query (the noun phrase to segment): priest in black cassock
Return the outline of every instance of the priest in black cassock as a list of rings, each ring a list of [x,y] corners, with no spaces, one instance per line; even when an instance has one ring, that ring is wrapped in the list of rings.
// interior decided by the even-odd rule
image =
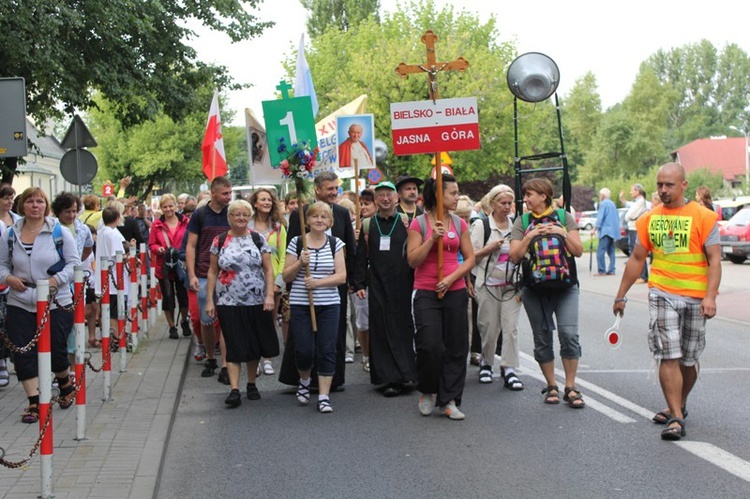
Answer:
[[[383,394],[388,397],[399,395],[407,384],[413,384],[417,381],[416,358],[414,347],[414,327],[411,312],[411,299],[414,271],[409,267],[405,253],[408,217],[395,211],[398,200],[395,186],[390,182],[382,182],[375,187],[375,200],[378,211],[367,224],[363,224],[358,241],[356,264],[353,281],[354,288],[360,298],[368,297],[370,342],[370,369],[371,383],[385,386]]]
[[[331,235],[344,241],[347,276],[347,282],[351,282],[355,263],[356,242],[351,218],[348,210],[335,202],[338,196],[338,176],[332,172],[324,172],[315,177],[314,184],[316,200],[328,203],[333,209],[334,222],[331,231]],[[345,380],[345,364],[344,359],[346,347],[348,290],[350,285],[345,284],[338,287],[341,300],[340,306],[339,329],[336,358],[336,369],[332,382],[332,391],[343,391]],[[294,359],[294,332],[290,329],[284,351],[281,368],[279,372],[279,382],[296,387],[299,382],[299,372],[296,367]],[[301,234],[299,214],[296,209],[290,215],[287,233],[287,241]],[[317,379],[314,368],[311,379]],[[307,212],[308,205],[304,205],[302,209]]]

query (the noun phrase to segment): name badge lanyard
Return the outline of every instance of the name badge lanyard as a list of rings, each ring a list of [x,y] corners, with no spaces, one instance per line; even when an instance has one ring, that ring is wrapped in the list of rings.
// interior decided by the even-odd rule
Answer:
[[[397,224],[398,220],[394,219],[394,222],[388,234],[384,236],[379,223],[377,216],[374,216],[377,228],[380,238],[380,251],[388,251],[390,248],[390,239],[393,232]]]

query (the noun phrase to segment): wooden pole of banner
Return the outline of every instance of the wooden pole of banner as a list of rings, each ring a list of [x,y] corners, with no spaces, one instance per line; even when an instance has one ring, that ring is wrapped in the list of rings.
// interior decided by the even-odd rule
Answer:
[[[359,174],[358,159],[353,159],[354,171],[355,189],[354,187],[355,195],[355,226],[357,231],[359,231],[361,223],[360,216],[360,206],[359,183]]]
[[[436,62],[435,42],[439,39],[431,30],[427,30],[420,40],[425,44],[427,61],[426,65],[420,64],[408,65],[402,62],[398,66],[395,71],[400,77],[406,77],[410,74],[419,73],[427,73],[429,96],[434,103],[439,97],[437,78],[438,73],[442,71],[464,71],[469,65],[468,61],[459,56],[455,61],[441,62]],[[443,208],[443,187],[440,151],[435,151],[436,174],[435,178],[436,200],[436,211],[434,215],[436,220],[442,222],[444,217]],[[443,279],[443,246],[442,241],[438,246],[438,283]],[[439,293],[437,297],[442,298],[444,293]]]
[[[306,232],[304,207],[301,202],[298,210],[300,221],[301,232],[300,237],[303,247],[303,251],[308,251],[308,247],[306,239]],[[313,331],[317,333],[317,324],[313,298],[313,290],[307,290],[311,317],[311,323]],[[305,267],[305,273],[306,277],[310,277],[309,263]],[[301,189],[298,189],[298,196],[300,196]]]

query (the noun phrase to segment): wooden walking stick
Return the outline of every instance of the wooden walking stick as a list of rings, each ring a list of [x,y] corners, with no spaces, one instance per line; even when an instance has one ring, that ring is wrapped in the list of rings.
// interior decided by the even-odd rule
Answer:
[[[298,210],[300,221],[300,226],[301,230],[300,239],[302,243],[304,251],[308,251],[308,247],[306,239],[306,232],[304,207],[301,202]],[[313,290],[307,290],[311,317],[311,321],[313,332],[317,332],[317,324],[313,298]],[[297,179],[295,180],[298,196],[301,196],[300,192],[304,192],[304,184],[300,184],[305,181],[301,179]],[[310,277],[310,273],[309,262],[305,267],[305,273],[306,277]]]
[[[359,184],[359,176],[358,159],[353,159],[355,186],[355,223],[355,227],[358,232],[361,224],[360,215],[360,207]]]

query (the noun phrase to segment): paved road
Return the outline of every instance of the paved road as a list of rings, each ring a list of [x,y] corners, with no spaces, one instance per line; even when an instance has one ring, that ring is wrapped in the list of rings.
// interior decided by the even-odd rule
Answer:
[[[623,345],[615,351],[604,344],[604,332],[612,323],[611,302],[620,278],[595,278],[588,275],[588,256],[579,259],[582,286],[580,314],[583,353],[579,382],[589,406],[582,411],[543,404],[540,391],[544,384],[533,359],[528,321],[522,312],[520,329],[524,391],[515,393],[502,388],[502,384],[479,385],[476,368],[470,366],[464,400],[465,422],[453,422],[437,416],[426,418],[417,413],[417,393],[386,400],[373,389],[358,363],[348,367],[346,392],[333,395],[334,414],[319,415],[313,405],[299,408],[291,391],[268,376],[258,380],[263,399],[252,403],[245,398],[240,409],[224,409],[225,387],[212,379],[200,378],[200,366],[190,361],[165,460],[157,495],[161,497],[432,497],[450,495],[482,497],[531,497],[547,495],[566,497],[634,497],[678,495],[684,497],[747,497],[750,486],[750,432],[745,424],[747,402],[736,390],[750,381],[750,351],[747,309],[732,310],[732,303],[750,303],[750,265],[723,264],[725,278],[719,303],[720,318],[710,321],[701,377],[689,404],[688,437],[676,444],[661,441],[650,417],[664,405],[645,341],[648,318],[645,285],[633,288],[622,325]],[[618,276],[625,260],[618,257]]]

